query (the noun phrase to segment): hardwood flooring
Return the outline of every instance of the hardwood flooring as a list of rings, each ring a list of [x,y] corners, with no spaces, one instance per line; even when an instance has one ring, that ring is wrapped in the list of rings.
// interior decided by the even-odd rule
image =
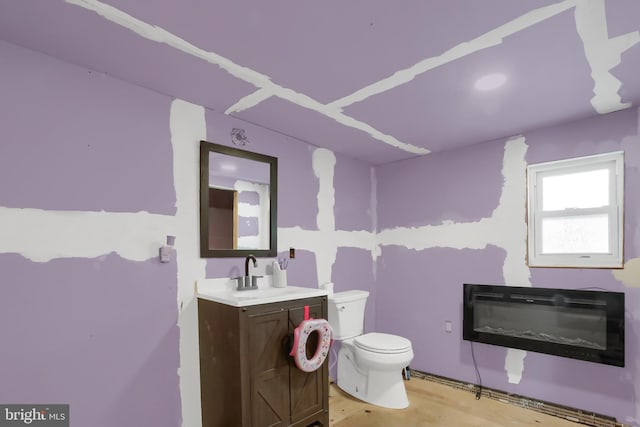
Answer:
[[[411,406],[406,409],[400,410],[386,409],[365,403],[343,392],[335,384],[331,384],[329,393],[330,427],[482,427],[515,427],[538,426],[561,427],[579,427],[584,425],[484,397],[477,401],[473,393],[422,379],[415,378],[405,382]]]

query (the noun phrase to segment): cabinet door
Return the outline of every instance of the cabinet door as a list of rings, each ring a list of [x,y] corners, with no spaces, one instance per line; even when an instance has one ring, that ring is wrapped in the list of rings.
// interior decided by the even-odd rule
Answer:
[[[310,415],[318,412],[324,409],[324,390],[325,384],[324,377],[328,376],[327,362],[327,358],[320,369],[310,373],[305,372],[298,369],[293,361],[291,363],[290,386],[291,392],[291,399],[290,403],[291,411],[291,423],[293,424],[302,419]],[[304,318],[304,307],[299,307],[289,309],[289,324],[290,334],[297,327]],[[322,303],[309,305],[310,317],[315,319],[326,318],[326,313],[323,312]],[[309,338],[307,345],[307,357],[311,359],[318,343],[318,333],[313,333]]]
[[[289,362],[285,347],[288,336],[288,315],[287,310],[277,309],[271,311],[249,315],[247,324],[248,328],[247,366],[250,372],[251,425],[255,427],[276,426],[289,426]]]

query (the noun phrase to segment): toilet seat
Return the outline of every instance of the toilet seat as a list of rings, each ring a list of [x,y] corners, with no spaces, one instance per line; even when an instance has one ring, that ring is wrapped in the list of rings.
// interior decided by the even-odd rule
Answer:
[[[411,349],[411,342],[407,339],[396,335],[380,333],[368,333],[354,338],[354,344],[359,349],[371,352],[383,354],[397,354],[406,352]]]

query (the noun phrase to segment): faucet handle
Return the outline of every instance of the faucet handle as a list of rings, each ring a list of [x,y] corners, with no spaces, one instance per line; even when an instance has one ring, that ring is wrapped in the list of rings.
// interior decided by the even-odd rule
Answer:
[[[239,277],[234,277],[233,280],[237,280],[237,290],[241,290],[244,288],[245,284],[245,278],[242,276],[237,276]]]

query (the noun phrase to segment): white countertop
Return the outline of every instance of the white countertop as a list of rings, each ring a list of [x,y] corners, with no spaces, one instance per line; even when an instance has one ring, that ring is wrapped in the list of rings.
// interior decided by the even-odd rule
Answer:
[[[325,296],[329,294],[326,289],[289,286],[282,288],[275,288],[271,286],[270,275],[261,279],[258,283],[258,289],[237,291],[236,287],[237,285],[235,280],[226,278],[197,280],[196,297],[237,307],[241,307],[306,298],[312,297]]]

